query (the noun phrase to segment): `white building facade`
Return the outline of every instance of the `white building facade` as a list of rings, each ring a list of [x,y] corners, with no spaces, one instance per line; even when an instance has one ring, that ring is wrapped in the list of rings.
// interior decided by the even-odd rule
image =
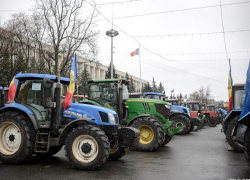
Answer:
[[[78,56],[78,60],[77,58],[78,64],[78,72],[80,75],[83,71],[85,66],[91,77],[91,79],[105,79],[106,70],[107,72],[109,67],[102,64],[94,62],[88,61],[87,61],[81,57]],[[142,87],[148,82],[145,80],[140,78],[129,74],[129,77],[133,76],[132,77],[135,87],[135,89],[138,93],[140,90],[140,84],[142,84],[141,88]],[[116,74],[117,74],[119,79],[125,79],[126,73],[116,69]]]

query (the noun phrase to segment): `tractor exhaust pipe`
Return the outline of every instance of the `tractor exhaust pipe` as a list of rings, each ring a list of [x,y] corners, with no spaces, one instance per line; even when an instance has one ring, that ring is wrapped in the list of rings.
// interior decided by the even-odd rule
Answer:
[[[55,115],[54,122],[53,131],[55,135],[58,135],[59,134],[60,118],[61,102],[61,98],[60,100],[61,94],[61,84],[59,83],[56,84],[55,93],[55,100],[56,104]]]
[[[4,85],[2,86],[1,97],[1,105],[0,103],[1,108],[4,107],[5,103],[5,98]]]

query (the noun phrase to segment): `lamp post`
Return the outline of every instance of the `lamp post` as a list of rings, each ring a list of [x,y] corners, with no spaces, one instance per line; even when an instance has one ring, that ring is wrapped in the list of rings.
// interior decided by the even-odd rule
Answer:
[[[106,32],[107,37],[108,36],[111,37],[111,79],[113,79],[113,37],[118,36],[119,35],[118,31],[112,29]]]

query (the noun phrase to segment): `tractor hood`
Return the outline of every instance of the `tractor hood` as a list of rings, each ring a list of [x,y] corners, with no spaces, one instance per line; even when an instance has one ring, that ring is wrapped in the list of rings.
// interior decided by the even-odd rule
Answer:
[[[119,121],[118,116],[116,112],[107,108],[106,108],[99,106],[95,106],[86,104],[76,103],[71,103],[71,105],[64,111],[63,112],[63,117],[67,118],[76,119],[86,119],[86,117],[89,122],[93,122],[96,123],[100,125],[118,125],[119,123]]]
[[[171,108],[171,112],[174,113],[179,113],[188,115],[190,118],[190,113],[189,108],[184,107],[175,105],[172,105]]]
[[[129,102],[140,102],[144,103],[142,102],[149,103],[162,104],[171,106],[171,104],[167,102],[159,100],[151,99],[144,99],[134,98],[130,98],[126,100]]]

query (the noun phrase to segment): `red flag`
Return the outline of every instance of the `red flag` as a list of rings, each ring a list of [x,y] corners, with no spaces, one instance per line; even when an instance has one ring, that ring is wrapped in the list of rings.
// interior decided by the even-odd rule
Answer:
[[[76,55],[75,53],[71,68],[70,75],[70,82],[67,93],[66,92],[66,96],[63,103],[63,109],[66,110],[70,105],[72,101],[72,97],[74,93],[75,89],[75,79],[77,79],[77,64]]]

